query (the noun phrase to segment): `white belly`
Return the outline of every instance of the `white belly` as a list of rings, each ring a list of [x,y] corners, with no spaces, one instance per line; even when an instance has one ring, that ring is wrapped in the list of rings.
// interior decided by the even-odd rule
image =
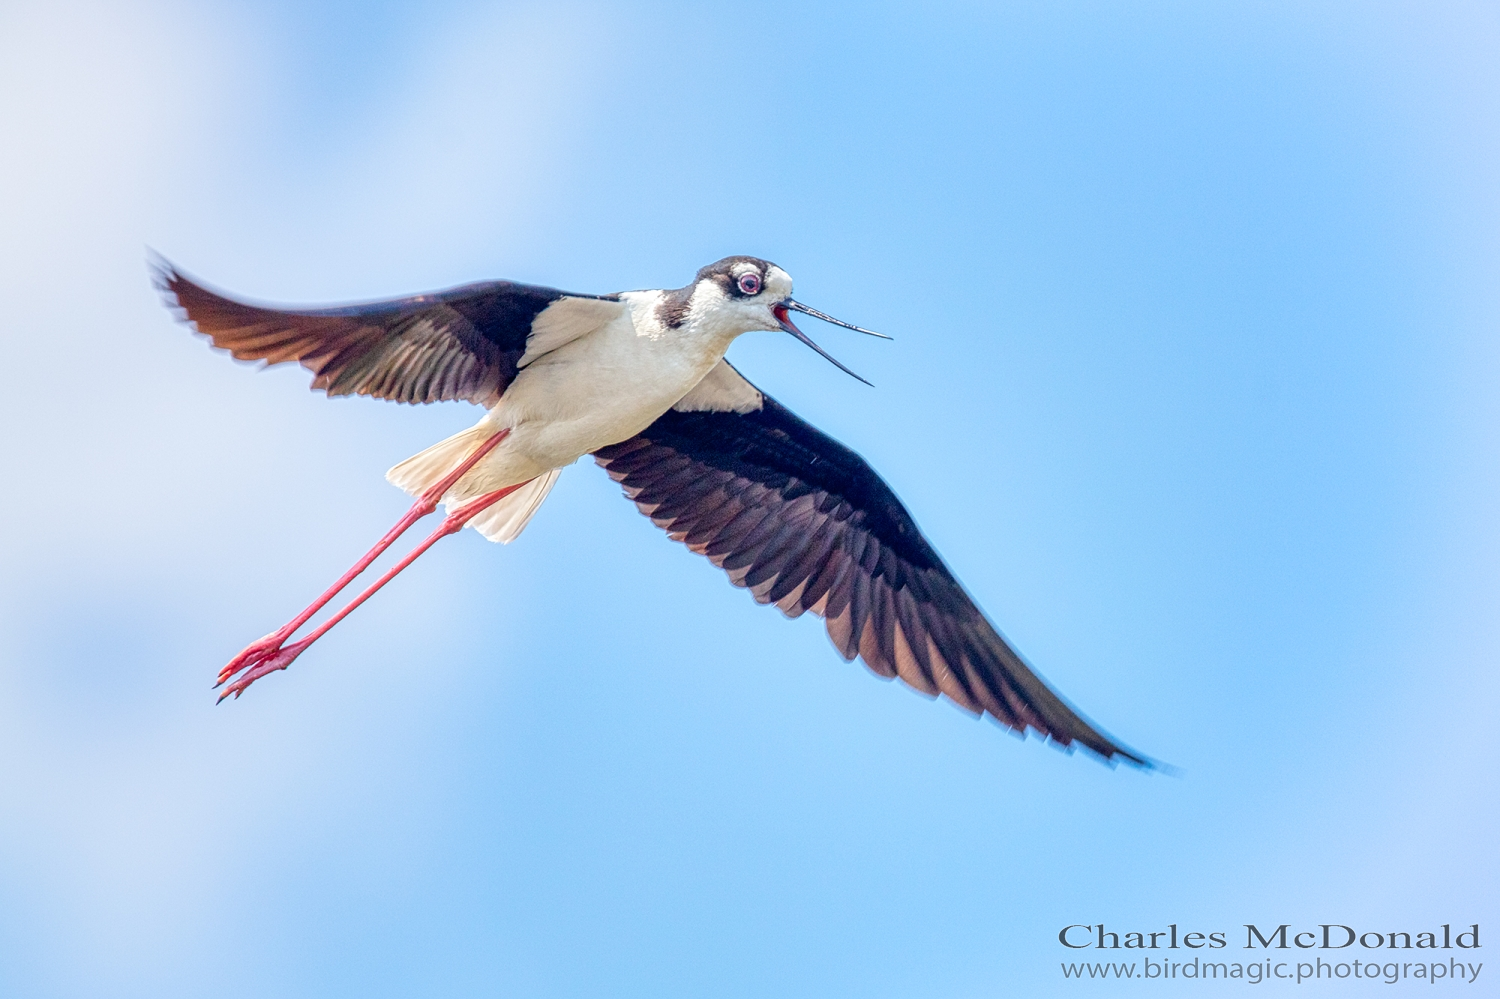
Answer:
[[[520,482],[572,463],[585,454],[640,433],[692,389],[723,356],[732,338],[708,338],[663,328],[655,319],[655,296],[641,296],[621,317],[598,330],[538,358],[525,368],[475,430],[511,429],[509,437],[463,479],[461,493],[472,496]]]

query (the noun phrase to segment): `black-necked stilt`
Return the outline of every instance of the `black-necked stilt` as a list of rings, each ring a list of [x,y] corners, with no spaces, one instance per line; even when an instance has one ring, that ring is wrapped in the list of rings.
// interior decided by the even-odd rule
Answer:
[[[210,291],[165,263],[158,268],[158,284],[196,329],[238,359],[299,363],[315,375],[311,386],[332,395],[365,395],[408,403],[467,400],[487,409],[478,424],[393,467],[386,477],[418,500],[388,534],[311,606],[281,629],[245,648],[218,675],[223,698],[288,665],[307,647],[440,538],[469,525],[494,542],[514,540],[543,501],[563,467],[590,453],[652,521],[726,571],[733,582],[792,617],[810,611],[824,618],[832,643],[847,661],[859,656],[872,670],[1024,733],[1029,729],[1065,747],[1081,745],[1104,758],[1146,765],[1147,760],[1104,735],[1053,692],[994,628],[934,551],[894,493],[858,455],[795,416],[740,375],[723,357],[736,336],[755,330],[786,331],[851,374],[792,324],[792,310],[870,334],[792,300],[792,279],[782,268],[758,258],[735,255],[703,268],[686,288],[588,296],[499,280],[379,303],[319,309],[272,308],[247,304]],[[448,509],[442,526],[357,598],[302,640],[287,645],[293,634],[411,526],[441,503]]]

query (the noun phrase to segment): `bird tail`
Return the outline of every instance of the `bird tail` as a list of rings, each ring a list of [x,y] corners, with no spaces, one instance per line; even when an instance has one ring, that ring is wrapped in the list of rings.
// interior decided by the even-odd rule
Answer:
[[[493,427],[482,424],[458,433],[397,464],[387,472],[386,479],[412,496],[419,495],[439,481],[468,457],[495,432]],[[518,537],[548,494],[560,474],[560,469],[554,469],[535,478],[475,516],[468,524],[489,540],[507,544]],[[443,502],[450,511],[458,504],[481,495],[484,490],[466,476],[444,495]]]
[[[528,482],[514,492],[492,505],[472,519],[468,524],[488,540],[501,543],[508,543],[518,537],[547,496],[561,473],[561,469],[553,469]]]

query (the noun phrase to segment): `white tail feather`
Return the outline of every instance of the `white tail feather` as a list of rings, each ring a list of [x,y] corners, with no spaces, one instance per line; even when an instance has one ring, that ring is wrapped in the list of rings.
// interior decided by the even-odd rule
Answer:
[[[460,432],[399,463],[387,472],[386,479],[412,496],[419,495],[443,478],[467,458],[496,431],[492,426],[480,425]],[[475,516],[468,524],[489,540],[507,544],[518,537],[550,491],[560,473],[560,469],[554,469],[537,477]],[[449,509],[480,494],[467,478],[461,480],[442,498]]]
[[[553,469],[535,478],[477,515],[468,524],[488,540],[501,543],[508,543],[518,537],[549,493],[561,473],[561,469]]]
[[[424,450],[392,467],[386,474],[387,480],[411,495],[418,495],[440,480],[467,458],[494,432],[494,428],[479,425],[460,432]]]

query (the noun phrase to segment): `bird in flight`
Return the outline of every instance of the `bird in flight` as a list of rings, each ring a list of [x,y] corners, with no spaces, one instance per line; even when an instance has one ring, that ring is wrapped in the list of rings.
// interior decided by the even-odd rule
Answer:
[[[211,290],[164,261],[156,263],[157,286],[181,318],[237,360],[300,364],[313,373],[312,388],[333,396],[362,395],[412,404],[464,399],[486,409],[479,423],[394,466],[386,478],[417,499],[400,521],[320,598],[282,628],[248,646],[219,672],[220,701],[281,669],[441,538],[467,526],[498,543],[515,540],[550,491],[562,468],[590,454],[654,523],[725,571],[733,583],[793,618],[809,611],[823,618],[832,643],[846,661],[859,656],[871,670],[1024,734],[1029,731],[1067,749],[1081,746],[1109,762],[1152,763],[1104,734],[1057,695],[996,630],[936,553],[892,490],[858,454],[806,423],[743,377],[724,357],[733,340],[750,331],[785,331],[858,379],[792,323],[793,311],[878,337],[795,301],[788,272],[756,257],[732,256],[704,267],[685,288],[590,295],[497,280],[382,302],[313,309],[248,304]],[[447,514],[439,528],[337,613],[296,643],[292,636],[413,525],[443,504]]]

